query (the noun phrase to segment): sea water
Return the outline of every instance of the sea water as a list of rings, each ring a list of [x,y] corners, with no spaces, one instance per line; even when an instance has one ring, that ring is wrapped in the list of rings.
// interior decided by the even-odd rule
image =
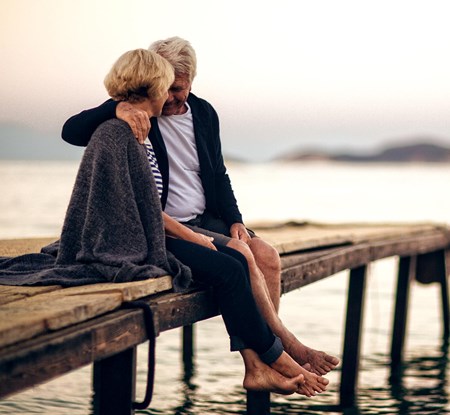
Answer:
[[[308,221],[333,223],[352,222],[436,222],[450,224],[449,165],[409,164],[400,165],[313,163],[292,164],[267,163],[263,164],[229,164],[228,169],[240,207],[248,224],[265,222]],[[447,351],[443,342],[439,290],[436,285],[425,286],[414,283],[411,290],[410,309],[405,348],[406,371],[400,384],[389,384],[389,351],[395,288],[397,259],[391,258],[375,262],[370,266],[364,320],[357,403],[351,414],[450,414],[447,357]],[[242,387],[243,367],[240,355],[229,352],[227,335],[220,316],[195,325],[195,369],[188,378],[181,368],[181,333],[179,329],[163,333],[157,339],[156,383],[153,400],[149,409],[137,412],[147,414],[245,414],[246,395]],[[23,162],[1,161],[0,167],[0,239],[39,236],[57,236],[60,230],[75,178],[78,162]],[[305,344],[341,357],[348,281],[348,272],[342,272],[334,276],[282,296],[280,314],[287,327]],[[0,414],[20,414],[79,415],[92,413],[91,365],[0,401]],[[330,386],[325,393],[310,399],[298,395],[284,396],[272,395],[272,414],[343,414],[338,406],[340,372],[336,370],[328,375]],[[146,377],[146,344],[138,347],[137,390],[138,399],[143,397]]]

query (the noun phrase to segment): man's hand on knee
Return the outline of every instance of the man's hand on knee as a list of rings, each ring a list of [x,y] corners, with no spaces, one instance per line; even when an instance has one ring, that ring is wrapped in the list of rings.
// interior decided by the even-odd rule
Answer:
[[[244,224],[240,223],[235,223],[231,226],[230,231],[231,237],[234,238],[238,239],[248,244],[250,243],[251,239],[251,238]]]

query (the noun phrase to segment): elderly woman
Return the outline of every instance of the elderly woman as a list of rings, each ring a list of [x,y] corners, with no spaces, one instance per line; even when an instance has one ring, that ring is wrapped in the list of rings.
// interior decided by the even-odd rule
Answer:
[[[261,390],[287,394],[296,392],[310,397],[326,389],[327,380],[307,371],[284,352],[280,339],[274,335],[260,314],[252,294],[247,263],[244,256],[235,250],[222,246],[216,250],[178,238],[170,230],[179,225],[175,220],[162,213],[158,190],[161,177],[156,164],[150,165],[147,159],[153,157],[151,145],[143,146],[137,142],[128,123],[113,118],[100,124],[93,134],[82,160],[59,241],[43,249],[42,253],[0,260],[0,284],[29,285],[58,284],[69,286],[108,281],[115,282],[150,278],[170,273],[173,277],[174,290],[183,290],[193,281],[198,284],[212,286],[231,341],[231,349],[241,351],[245,365],[244,387],[250,390]],[[113,100],[126,102],[146,113],[149,118],[160,116],[174,78],[173,68],[164,58],[152,51],[139,49],[124,53],[114,64],[105,79],[105,87]]]

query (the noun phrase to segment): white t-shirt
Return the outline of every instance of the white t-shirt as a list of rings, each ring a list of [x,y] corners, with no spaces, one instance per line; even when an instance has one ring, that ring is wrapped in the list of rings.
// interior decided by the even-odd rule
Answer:
[[[158,124],[168,153],[169,169],[169,177],[168,196],[166,206],[164,210],[168,215],[181,222],[185,222],[190,220],[203,213],[205,209],[205,199],[204,192],[200,176],[200,165],[196,145],[193,124],[193,118],[189,105],[186,114],[166,116],[161,116],[158,120]]]

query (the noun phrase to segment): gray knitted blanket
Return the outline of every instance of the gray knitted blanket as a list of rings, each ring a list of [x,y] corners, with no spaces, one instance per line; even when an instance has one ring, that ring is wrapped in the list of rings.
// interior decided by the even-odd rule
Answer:
[[[59,241],[42,249],[41,253],[29,254],[11,258],[0,257],[0,285],[52,285],[74,286],[102,282],[123,282],[147,279],[169,274],[173,276],[174,290],[179,291],[188,286],[191,280],[191,271],[165,249],[165,237],[159,197],[144,148],[138,144],[127,124],[119,120],[109,120],[98,127],[85,151],[76,180]]]

